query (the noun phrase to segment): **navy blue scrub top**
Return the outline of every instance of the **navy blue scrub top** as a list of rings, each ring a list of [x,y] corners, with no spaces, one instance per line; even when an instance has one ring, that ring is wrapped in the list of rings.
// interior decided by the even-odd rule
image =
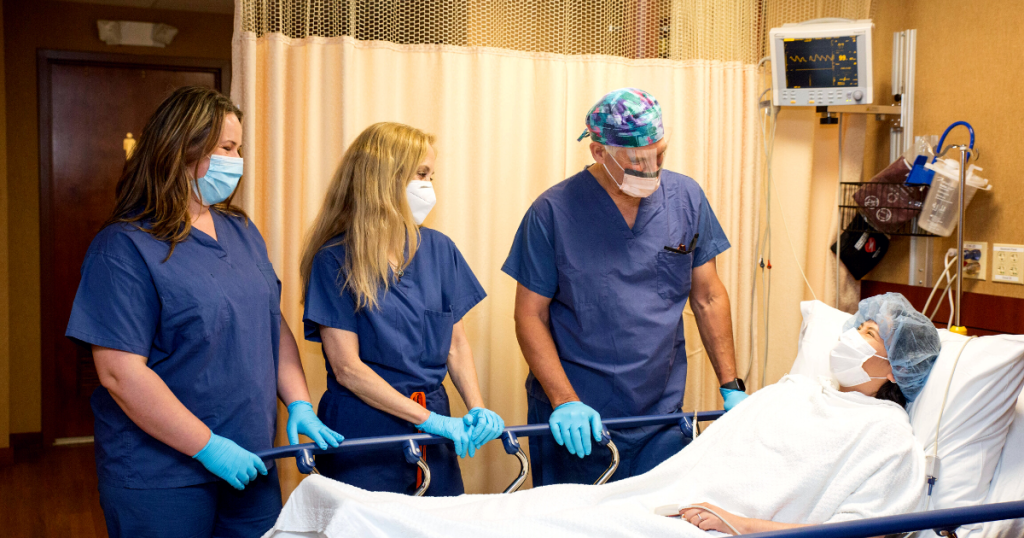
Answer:
[[[177,398],[213,431],[252,452],[272,448],[276,429],[277,372],[280,330],[280,283],[269,260],[265,244],[256,226],[240,217],[227,216],[215,210],[211,211],[218,241],[195,228],[165,262],[170,246],[129,224],[116,224],[105,227],[94,239],[87,254],[66,335],[81,342],[116,349],[148,357],[148,367],[160,376]],[[101,483],[137,489],[182,487],[220,480],[197,461],[147,435],[124,414],[105,388],[96,389],[91,400],[95,418],[96,465]]]
[[[380,297],[378,309],[363,308],[356,312],[354,295],[344,285],[345,246],[340,244],[343,234],[330,239],[314,258],[305,303],[304,326],[306,340],[321,342],[320,326],[350,331],[358,335],[360,359],[394,388],[406,396],[418,391],[432,392],[440,386],[447,373],[447,363],[454,325],[487,295],[451,239],[438,231],[420,227],[421,243],[404,274]],[[338,383],[325,355],[329,391],[350,392]]]
[[[526,213],[502,270],[530,290],[550,299],[550,328],[563,368],[581,400],[608,417],[668,413],[681,408],[685,385],[686,367],[682,312],[689,295],[692,269],[706,263],[731,246],[700,187],[692,178],[663,170],[659,190],[641,201],[634,226],[631,230],[610,196],[587,169],[545,191]],[[700,234],[693,254],[679,254],[664,250],[665,246],[689,245],[698,225],[698,210]],[[539,382],[531,373],[525,385],[530,396],[544,402],[549,402]]]

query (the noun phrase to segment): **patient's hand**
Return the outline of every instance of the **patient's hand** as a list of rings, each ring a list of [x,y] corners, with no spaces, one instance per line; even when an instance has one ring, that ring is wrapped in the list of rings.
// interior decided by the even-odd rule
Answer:
[[[699,503],[693,506],[706,507],[714,512],[699,508],[687,508],[680,511],[680,518],[703,530],[713,530],[732,535],[738,534],[726,524],[722,519],[723,518],[734,527],[742,532],[742,520],[746,519],[731,513],[717,506],[706,503]]]
[[[698,503],[693,505],[705,508],[687,508],[680,511],[681,518],[703,530],[713,530],[732,535],[757,533],[796,528],[807,526],[806,524],[784,523],[758,519],[741,517],[709,503]]]

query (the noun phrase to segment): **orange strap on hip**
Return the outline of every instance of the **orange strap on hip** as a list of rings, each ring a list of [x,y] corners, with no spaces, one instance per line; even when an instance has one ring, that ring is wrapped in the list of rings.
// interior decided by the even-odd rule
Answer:
[[[421,406],[426,408],[425,392],[415,392],[410,395],[410,399]],[[422,484],[423,480],[422,470],[417,466],[416,473],[417,478],[416,481],[416,486],[417,490]],[[426,458],[426,448],[425,444],[420,446],[421,454],[421,458],[424,462]]]

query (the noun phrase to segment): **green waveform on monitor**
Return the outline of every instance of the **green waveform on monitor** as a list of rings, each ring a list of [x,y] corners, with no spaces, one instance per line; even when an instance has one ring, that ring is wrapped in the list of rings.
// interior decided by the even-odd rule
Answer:
[[[856,86],[858,84],[856,36],[838,36],[832,37],[801,39],[788,39],[784,41],[786,88],[819,88]]]
[[[834,55],[813,54],[809,56],[789,56],[788,59],[791,62],[805,63],[808,62],[832,62],[836,60]]]

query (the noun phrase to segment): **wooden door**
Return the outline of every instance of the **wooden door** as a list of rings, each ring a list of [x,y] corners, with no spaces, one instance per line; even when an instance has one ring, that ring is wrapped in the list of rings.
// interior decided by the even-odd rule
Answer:
[[[187,85],[200,85],[220,89],[228,86],[225,62],[113,55],[84,54],[41,51],[38,56],[40,124],[41,273],[43,434],[48,444],[55,439],[92,436],[93,418],[89,403],[90,395],[99,385],[90,350],[63,337],[80,278],[80,269],[89,245],[113,209],[115,186],[123,167],[131,140],[137,140],[145,123],[159,104],[176,88]]]

